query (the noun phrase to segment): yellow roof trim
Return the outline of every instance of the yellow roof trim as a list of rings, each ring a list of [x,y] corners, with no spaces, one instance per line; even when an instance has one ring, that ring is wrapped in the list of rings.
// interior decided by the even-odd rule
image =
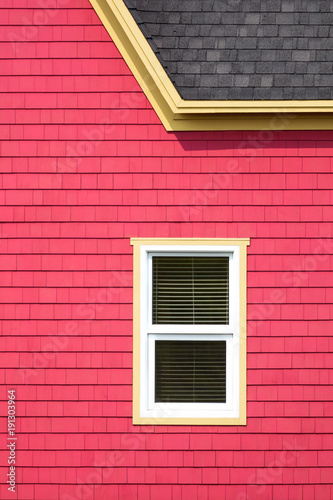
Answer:
[[[304,130],[333,129],[333,100],[303,101],[202,101],[183,100],[176,89],[122,0],[90,0],[90,2],[155,111],[163,124],[168,131],[205,130],[256,130],[260,129],[279,130]]]

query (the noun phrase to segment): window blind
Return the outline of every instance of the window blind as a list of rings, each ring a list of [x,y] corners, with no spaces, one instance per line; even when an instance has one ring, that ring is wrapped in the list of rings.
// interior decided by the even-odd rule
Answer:
[[[172,341],[156,340],[155,345],[155,402],[210,403],[226,403],[226,341]]]
[[[153,256],[153,324],[228,324],[229,320],[229,257],[193,257],[189,256],[179,257]]]

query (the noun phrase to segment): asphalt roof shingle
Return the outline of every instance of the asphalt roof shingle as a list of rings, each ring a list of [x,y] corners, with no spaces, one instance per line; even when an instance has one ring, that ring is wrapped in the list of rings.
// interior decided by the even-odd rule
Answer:
[[[333,2],[328,0],[123,0],[183,99],[231,100],[314,99],[333,99],[332,65],[333,61]]]

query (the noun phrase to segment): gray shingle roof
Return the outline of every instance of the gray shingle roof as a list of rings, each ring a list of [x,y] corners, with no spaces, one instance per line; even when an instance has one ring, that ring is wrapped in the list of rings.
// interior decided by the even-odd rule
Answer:
[[[312,100],[333,99],[333,0],[125,0],[125,3],[183,99],[208,100]]]

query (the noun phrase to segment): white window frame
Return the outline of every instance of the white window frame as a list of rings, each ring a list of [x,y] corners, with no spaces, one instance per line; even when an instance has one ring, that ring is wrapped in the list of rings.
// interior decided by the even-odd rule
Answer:
[[[233,240],[229,242],[225,240],[187,240],[182,243],[178,240],[157,240],[133,239],[135,258],[135,266],[139,266],[139,270],[135,269],[135,276],[139,276],[134,285],[134,320],[135,324],[134,359],[134,423],[167,424],[202,424],[206,423],[219,424],[244,424],[246,420],[246,391],[244,391],[244,367],[239,365],[244,361],[244,346],[241,337],[244,341],[244,322],[241,323],[244,306],[241,312],[241,302],[244,274],[240,277],[241,261],[244,265],[244,251],[249,240]],[[225,256],[229,258],[229,325],[200,325],[152,324],[152,257],[157,256]],[[155,387],[155,340],[169,340],[197,340],[226,341],[227,362],[226,393],[226,403],[160,403],[154,401]]]

